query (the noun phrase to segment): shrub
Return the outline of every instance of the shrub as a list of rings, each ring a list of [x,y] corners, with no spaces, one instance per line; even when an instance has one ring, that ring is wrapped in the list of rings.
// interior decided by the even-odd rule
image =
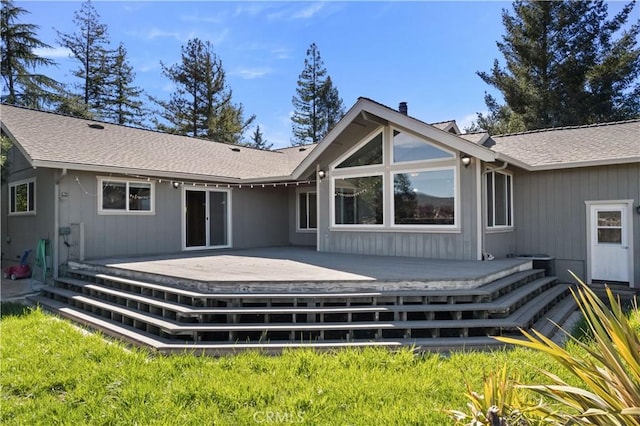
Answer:
[[[579,285],[572,293],[584,318],[587,334],[593,336],[591,340],[581,341],[560,328],[580,350],[569,352],[536,330],[529,332],[522,330],[525,340],[505,337],[495,337],[502,342],[525,347],[545,353],[582,383],[582,387],[572,386],[553,373],[546,371],[541,372],[550,380],[549,384],[530,385],[518,384],[516,388],[530,390],[550,401],[533,406],[521,403],[527,400],[520,398],[502,406],[486,407],[491,399],[493,405],[500,400],[487,397],[496,380],[490,376],[485,382],[485,396],[469,394],[471,414],[450,412],[459,422],[471,419],[470,425],[508,425],[517,424],[532,425],[542,421],[546,424],[564,425],[568,424],[640,426],[640,338],[638,323],[640,319],[637,303],[633,306],[631,314],[627,315],[609,288],[605,289],[609,305],[603,301],[587,286],[574,275]],[[490,420],[488,408],[492,408],[499,415]],[[506,384],[509,380],[503,371],[500,381]],[[518,423],[511,423],[514,413],[519,415]]]

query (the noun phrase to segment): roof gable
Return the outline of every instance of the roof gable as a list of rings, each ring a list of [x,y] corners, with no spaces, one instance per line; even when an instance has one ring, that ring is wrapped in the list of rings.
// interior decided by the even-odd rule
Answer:
[[[349,110],[336,126],[330,131],[309,156],[305,158],[293,173],[295,179],[311,167],[314,163],[339,135],[358,118],[363,118],[368,121],[376,122],[382,125],[390,125],[407,130],[427,139],[441,144],[455,151],[460,151],[485,161],[491,162],[495,161],[495,153],[481,145],[465,139],[446,130],[441,129],[417,119],[403,114],[389,107],[369,99],[361,97]]]

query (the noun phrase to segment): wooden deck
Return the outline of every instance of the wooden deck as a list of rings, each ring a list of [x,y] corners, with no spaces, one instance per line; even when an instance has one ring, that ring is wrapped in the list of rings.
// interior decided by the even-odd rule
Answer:
[[[306,347],[322,350],[346,347],[376,346],[391,347],[410,346],[420,350],[481,349],[500,346],[491,336],[502,335],[519,336],[519,329],[546,326],[549,317],[560,324],[576,306],[568,295],[568,285],[558,283],[555,276],[545,276],[545,270],[532,269],[531,261],[511,259],[483,262],[384,257],[319,253],[309,249],[276,248],[181,254],[140,258],[107,259],[71,264],[65,274],[31,300],[63,316],[134,344],[147,346],[166,353],[190,350],[214,355],[251,349],[277,353],[285,348]]]
[[[298,247],[272,247],[259,249],[192,252],[148,257],[99,259],[72,265],[99,272],[118,271],[119,275],[134,279],[151,279],[158,283],[201,292],[222,292],[239,291],[243,292],[316,291],[375,291],[441,289],[466,289],[478,287],[515,272],[531,269],[531,260],[505,259],[486,262],[481,261],[445,260],[386,256],[369,256],[318,252],[313,249]]]

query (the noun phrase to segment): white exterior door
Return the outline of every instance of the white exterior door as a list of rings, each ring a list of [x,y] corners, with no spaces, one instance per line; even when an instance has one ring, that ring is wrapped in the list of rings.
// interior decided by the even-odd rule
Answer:
[[[610,204],[592,204],[586,207],[589,209],[590,259],[590,280],[613,282],[630,282],[631,258],[630,242],[631,238],[631,224],[628,203],[612,203]]]

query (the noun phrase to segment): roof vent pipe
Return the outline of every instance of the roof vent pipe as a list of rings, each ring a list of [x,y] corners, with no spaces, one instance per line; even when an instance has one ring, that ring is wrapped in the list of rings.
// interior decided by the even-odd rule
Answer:
[[[399,105],[398,111],[402,114],[404,115],[408,115],[408,109],[407,102],[400,102]]]

